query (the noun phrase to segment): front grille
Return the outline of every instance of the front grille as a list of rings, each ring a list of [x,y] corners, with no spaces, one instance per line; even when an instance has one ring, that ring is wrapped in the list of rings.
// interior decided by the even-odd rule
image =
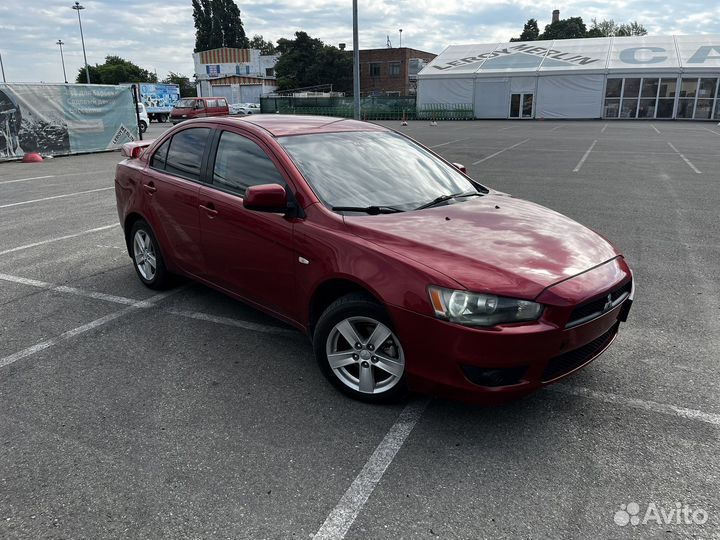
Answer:
[[[632,289],[632,281],[628,281],[627,283],[617,288],[597,299],[585,303],[575,308],[571,314],[568,322],[566,328],[576,326],[599,316],[609,310],[605,308],[608,302],[608,293],[612,304],[611,309],[612,309],[624,300],[630,293]]]
[[[585,345],[551,359],[543,373],[543,383],[552,380],[584,364],[598,354],[610,343],[617,332],[618,328],[617,322],[609,331]]]
[[[508,386],[518,384],[527,370],[526,366],[506,368],[485,368],[463,364],[461,367],[467,379],[476,385],[488,387],[493,387]]]

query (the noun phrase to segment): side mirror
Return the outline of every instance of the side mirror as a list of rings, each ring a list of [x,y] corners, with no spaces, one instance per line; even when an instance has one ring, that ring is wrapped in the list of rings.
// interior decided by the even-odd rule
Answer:
[[[452,163],[453,166],[457,169],[463,173],[467,173],[466,167],[463,165],[459,163]]]
[[[246,191],[243,200],[243,205],[247,210],[275,213],[286,213],[288,209],[288,201],[287,194],[284,188],[277,184],[264,184],[249,187]]]

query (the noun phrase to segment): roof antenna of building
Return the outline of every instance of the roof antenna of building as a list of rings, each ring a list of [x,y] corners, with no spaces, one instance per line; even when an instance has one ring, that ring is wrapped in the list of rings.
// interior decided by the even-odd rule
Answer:
[[[387,40],[386,44],[387,48],[392,48],[392,45],[388,34],[387,36]]]

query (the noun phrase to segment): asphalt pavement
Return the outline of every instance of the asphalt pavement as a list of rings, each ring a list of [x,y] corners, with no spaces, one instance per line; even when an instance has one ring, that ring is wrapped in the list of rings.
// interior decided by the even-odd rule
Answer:
[[[56,158],[38,164],[0,163],[0,539],[275,539],[298,538],[396,539],[720,538],[720,171],[720,126],[698,122],[508,121],[440,122],[436,128],[418,120],[403,128],[399,122],[381,122],[423,142],[450,160],[464,164],[472,177],[494,188],[540,203],[590,226],[618,245],[636,274],[637,291],[630,317],[613,346],[587,368],[528,398],[496,408],[418,397],[394,406],[373,406],[352,401],[335,391],[320,374],[307,339],[282,323],[205,287],[184,281],[164,295],[141,286],[126,252],[115,206],[113,180],[119,152]],[[152,124],[145,138],[154,138],[170,126]]]

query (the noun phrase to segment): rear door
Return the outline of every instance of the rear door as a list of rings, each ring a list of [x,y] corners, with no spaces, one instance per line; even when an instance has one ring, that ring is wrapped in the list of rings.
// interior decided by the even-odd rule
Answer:
[[[203,274],[204,262],[200,242],[199,216],[198,211],[201,171],[210,139],[211,129],[204,127],[195,127],[179,131],[160,146],[150,159],[150,165],[145,175],[143,189],[146,213],[154,230],[158,236],[163,253],[182,271],[199,276]]]
[[[231,131],[218,131],[208,164],[209,185],[200,187],[200,223],[203,249],[211,281],[247,299],[294,320],[298,319],[294,270],[295,253],[293,241],[293,228],[295,219],[280,214],[250,211],[243,207],[243,197],[246,189],[253,185],[276,183],[284,186],[292,198],[284,175],[258,141]]]

